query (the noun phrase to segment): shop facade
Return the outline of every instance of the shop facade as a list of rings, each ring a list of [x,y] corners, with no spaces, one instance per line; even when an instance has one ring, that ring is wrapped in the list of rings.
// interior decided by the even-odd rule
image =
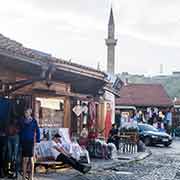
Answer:
[[[157,116],[159,112],[165,113],[174,106],[172,101],[166,92],[162,85],[158,84],[126,84],[128,85],[124,85],[120,91],[120,97],[116,99],[116,105],[115,107],[116,111],[115,115],[116,114],[115,118],[118,123],[122,117],[126,119],[131,118],[134,114],[140,112],[138,113],[142,114],[144,120],[147,121],[152,117],[153,113],[157,114]]]
[[[180,99],[179,98],[175,98],[173,102],[174,104],[174,108],[172,109],[174,109],[173,114],[173,118],[174,122],[173,120],[174,124],[173,122],[173,127],[176,128],[180,127]]]
[[[0,38],[0,42],[4,38],[8,44],[11,44],[11,49],[4,45],[0,44],[0,94],[2,98],[5,98],[17,100],[23,99],[26,104],[23,106],[22,111],[29,107],[33,109],[33,113],[44,133],[47,137],[49,132],[46,132],[46,129],[68,128],[72,134],[79,135],[83,125],[84,124],[97,130],[98,128],[98,123],[102,117],[100,112],[101,110],[99,90],[103,89],[106,83],[106,74],[100,71],[56,58],[44,53],[34,50],[26,48],[19,44],[3,36]]]

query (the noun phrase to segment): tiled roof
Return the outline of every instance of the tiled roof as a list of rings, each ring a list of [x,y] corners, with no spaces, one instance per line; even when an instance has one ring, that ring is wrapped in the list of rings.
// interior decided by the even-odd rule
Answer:
[[[15,41],[8,38],[1,34],[0,35],[0,49],[4,50],[13,55],[20,55],[25,57],[26,58],[31,58],[33,60],[39,61],[41,62],[46,60],[49,61],[61,64],[65,64],[73,66],[84,69],[99,73],[101,73],[105,75],[105,73],[101,71],[82,65],[75,63],[70,62],[59,58],[54,57],[46,53],[42,52],[32,49],[24,47],[21,43]]]
[[[116,101],[116,105],[123,105],[144,106],[172,106],[173,104],[172,100],[170,98],[167,94],[165,90],[162,85],[158,84],[130,84],[123,86],[121,90],[120,91],[120,98],[117,98]]]

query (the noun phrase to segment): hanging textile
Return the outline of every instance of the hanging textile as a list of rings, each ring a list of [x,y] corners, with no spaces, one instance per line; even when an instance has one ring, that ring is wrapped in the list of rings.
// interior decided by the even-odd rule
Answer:
[[[10,120],[15,119],[19,119],[23,117],[24,115],[24,110],[29,107],[32,107],[30,106],[32,103],[32,96],[16,96],[16,98],[12,99],[1,97],[0,100],[0,128],[3,127],[7,126]]]
[[[24,100],[23,99],[19,100],[21,99],[15,99],[11,101],[13,102],[12,105],[11,114],[13,118],[17,118],[18,119],[23,117],[24,116],[25,104]]]
[[[86,125],[87,125],[88,119],[88,108],[86,103],[83,103],[82,106],[82,110],[83,120],[83,124]]]
[[[82,108],[79,104],[77,105],[73,108],[73,111],[76,115],[78,118],[81,114],[82,112]]]
[[[90,102],[89,105],[89,127],[91,128],[95,128],[96,120],[96,106],[95,102]]]
[[[2,127],[6,124],[10,117],[10,109],[11,103],[9,99],[5,98],[0,98],[0,127]]]
[[[15,99],[12,100],[12,112],[11,114],[13,118],[19,119],[23,117],[24,115],[24,111],[29,108],[32,108],[32,96],[28,95],[19,95],[19,96],[17,95]]]
[[[89,119],[88,123],[89,133],[89,139],[95,139],[97,137],[96,122],[96,106],[95,101],[94,103],[93,101],[89,103]]]
[[[112,118],[111,120],[112,116],[112,112],[110,104],[108,102],[107,107],[107,109],[105,123],[105,137],[106,141],[107,141],[109,134],[110,131],[112,127]]]

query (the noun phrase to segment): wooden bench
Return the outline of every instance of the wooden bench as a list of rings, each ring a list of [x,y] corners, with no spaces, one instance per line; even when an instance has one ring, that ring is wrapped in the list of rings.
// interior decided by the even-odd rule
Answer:
[[[36,172],[36,168],[42,166],[40,167],[44,167],[46,170],[47,172],[48,168],[54,169],[63,168],[65,167],[65,164],[63,162],[59,162],[55,161],[55,160],[48,151],[48,141],[46,142],[42,142],[39,144],[38,145],[35,149],[35,156],[36,158],[34,166],[35,166],[35,170]]]
[[[48,172],[48,169],[61,169],[69,167],[68,165],[63,163],[64,162],[50,161],[39,161],[35,162],[35,173],[38,166],[39,167],[44,167],[45,168],[45,172]]]

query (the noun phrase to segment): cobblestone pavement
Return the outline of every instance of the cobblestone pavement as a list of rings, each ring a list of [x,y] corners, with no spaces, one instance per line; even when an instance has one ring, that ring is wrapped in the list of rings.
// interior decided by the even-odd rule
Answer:
[[[70,170],[56,174],[51,174],[38,176],[37,175],[36,180],[87,180],[140,180],[180,180],[180,140],[175,140],[171,146],[167,148],[158,146],[159,147],[151,147],[152,155],[149,157],[141,161],[128,163],[122,163],[117,166],[107,170],[99,169],[94,170],[89,173],[85,175],[80,174],[76,171],[72,170]]]

